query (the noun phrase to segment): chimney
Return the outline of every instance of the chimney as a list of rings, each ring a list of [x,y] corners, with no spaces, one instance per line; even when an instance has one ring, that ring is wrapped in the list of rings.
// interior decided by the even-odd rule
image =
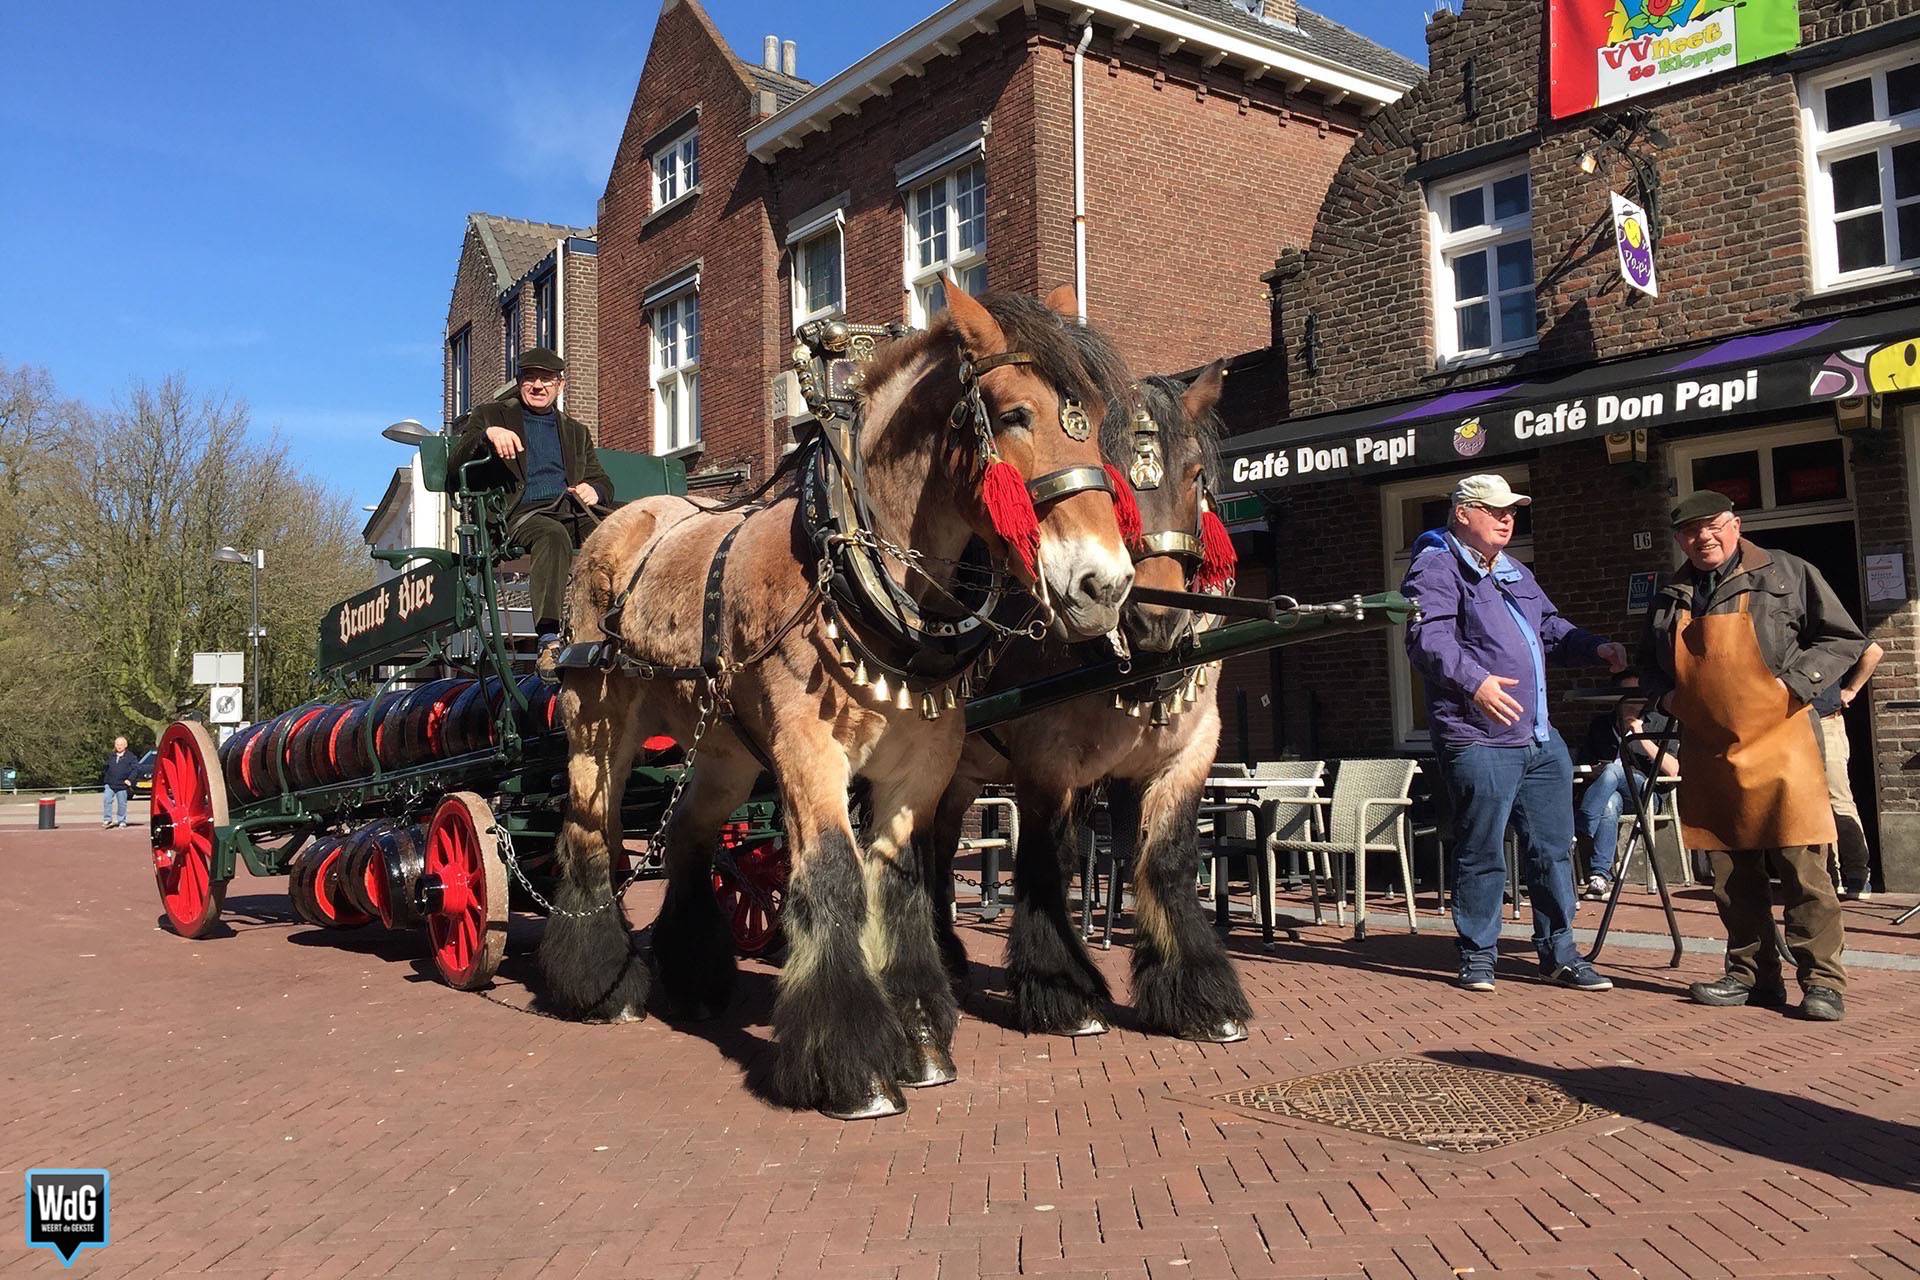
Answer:
[[[797,78],[797,52],[795,40],[785,40],[781,47],[781,69],[786,76]]]
[[[779,56],[780,44],[777,35],[769,34],[763,38],[763,67],[768,70],[775,71],[779,70]]]
[[[1260,0],[1262,8],[1262,16],[1270,21],[1292,27],[1298,27],[1298,0]]]

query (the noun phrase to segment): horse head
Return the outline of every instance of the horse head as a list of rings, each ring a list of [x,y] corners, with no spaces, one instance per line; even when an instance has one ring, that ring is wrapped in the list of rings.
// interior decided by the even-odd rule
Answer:
[[[1137,586],[1179,591],[1197,589],[1205,558],[1203,528],[1216,452],[1218,421],[1215,409],[1222,390],[1225,366],[1216,360],[1185,388],[1174,378],[1154,377],[1141,380],[1126,422],[1108,422],[1106,449],[1131,484],[1140,512],[1142,535],[1133,548]],[[1166,653],[1190,633],[1194,618],[1189,610],[1130,600],[1123,613],[1122,626],[1135,649]]]
[[[1048,304],[1004,294],[979,303],[949,279],[947,321],[962,358],[962,375],[979,394],[970,423],[957,411],[952,423],[958,449],[972,449],[982,477],[977,500],[964,504],[975,532],[999,551],[1007,569],[1034,592],[1049,614],[1050,629],[1063,639],[1088,639],[1114,631],[1135,575],[1104,472],[1100,440],[1107,399],[1056,312],[1072,305],[1071,291],[1056,290]]]

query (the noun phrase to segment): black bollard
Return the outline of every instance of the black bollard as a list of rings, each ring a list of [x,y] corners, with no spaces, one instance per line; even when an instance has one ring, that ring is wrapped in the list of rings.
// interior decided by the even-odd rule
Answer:
[[[51,830],[56,829],[56,797],[41,797],[38,802],[38,830]]]

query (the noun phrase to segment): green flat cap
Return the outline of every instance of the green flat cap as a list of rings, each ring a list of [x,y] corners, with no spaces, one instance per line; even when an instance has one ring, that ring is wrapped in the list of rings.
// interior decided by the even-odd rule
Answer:
[[[1692,521],[1714,517],[1734,510],[1734,503],[1725,495],[1713,490],[1701,490],[1688,495],[1682,499],[1670,509],[1671,526],[1677,529]]]
[[[521,371],[533,370],[555,373],[564,373],[566,366],[565,360],[549,348],[537,346],[526,350],[519,356],[518,367]]]

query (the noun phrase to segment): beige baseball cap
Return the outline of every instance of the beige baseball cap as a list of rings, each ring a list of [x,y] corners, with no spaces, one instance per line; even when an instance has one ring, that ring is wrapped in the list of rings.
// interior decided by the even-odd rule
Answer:
[[[1461,479],[1450,497],[1453,504],[1473,503],[1496,509],[1530,505],[1532,497],[1513,491],[1505,478],[1497,474],[1476,474]]]

